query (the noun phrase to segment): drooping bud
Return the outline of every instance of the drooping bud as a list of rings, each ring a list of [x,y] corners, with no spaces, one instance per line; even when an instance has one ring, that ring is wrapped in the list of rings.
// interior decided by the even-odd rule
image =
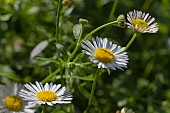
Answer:
[[[80,18],[79,21],[80,24],[87,24],[88,22],[88,20],[86,19]]]
[[[125,20],[126,22],[125,16],[122,14],[117,17],[118,26],[121,28],[125,28],[126,24],[125,26]]]

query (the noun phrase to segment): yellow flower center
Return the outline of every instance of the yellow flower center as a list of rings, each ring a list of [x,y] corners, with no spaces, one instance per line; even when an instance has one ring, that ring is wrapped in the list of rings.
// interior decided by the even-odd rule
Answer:
[[[105,63],[109,63],[114,60],[114,56],[113,52],[108,49],[104,48],[98,48],[100,49],[96,49],[94,52],[94,55],[96,58],[97,59],[101,62]]]
[[[8,109],[10,111],[15,111],[16,112],[21,110],[23,105],[22,101],[19,97],[15,96],[7,96],[5,99],[5,105]]]
[[[56,100],[58,98],[56,94],[57,93],[55,93],[51,91],[40,91],[42,92],[38,92],[36,95],[37,98],[42,101],[49,102]]]
[[[132,20],[132,25],[135,27],[137,25],[139,30],[139,28],[148,28],[149,26],[145,21],[137,18],[138,19]]]

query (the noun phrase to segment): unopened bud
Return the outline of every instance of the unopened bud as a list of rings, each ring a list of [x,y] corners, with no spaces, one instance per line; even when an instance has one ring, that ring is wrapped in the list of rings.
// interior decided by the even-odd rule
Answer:
[[[87,24],[88,22],[88,20],[86,19],[80,18],[79,21],[79,23],[83,24]]]
[[[125,26],[125,20],[126,22],[125,16],[122,14],[117,17],[118,26],[121,28],[125,28],[126,24]]]

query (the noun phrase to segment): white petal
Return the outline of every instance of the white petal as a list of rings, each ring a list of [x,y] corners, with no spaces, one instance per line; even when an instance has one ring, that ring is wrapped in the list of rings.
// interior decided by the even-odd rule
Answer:
[[[56,92],[61,86],[61,84],[59,84],[51,91]]]
[[[59,96],[60,96],[64,94],[66,90],[66,89],[67,88],[63,87],[58,91],[56,92],[58,97]]]
[[[49,84],[47,82],[44,87],[45,90],[49,90]]]
[[[96,49],[98,48],[98,46],[95,39],[93,38],[92,37],[92,41]]]
[[[42,87],[37,81],[35,82],[40,91],[42,91]]]
[[[37,92],[32,88],[33,87],[28,84],[26,84],[25,87],[29,90],[35,93]]]

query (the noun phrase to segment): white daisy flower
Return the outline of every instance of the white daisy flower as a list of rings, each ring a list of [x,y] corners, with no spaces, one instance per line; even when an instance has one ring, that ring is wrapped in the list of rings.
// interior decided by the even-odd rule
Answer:
[[[157,23],[153,23],[155,19],[155,18],[152,17],[148,14],[150,13],[142,13],[142,12],[137,10],[137,12],[135,9],[134,11],[130,11],[127,15],[127,19],[129,22],[130,23],[126,22],[126,23],[128,27],[128,28],[132,28],[137,31],[143,33],[156,33],[158,31],[158,27]]]
[[[126,47],[117,46],[119,45],[114,44],[106,38],[102,39],[103,38],[95,37],[97,38],[92,38],[92,42],[88,41],[90,40],[85,40],[83,44],[82,43],[82,48],[84,48],[83,52],[90,56],[90,58],[89,56],[91,62],[98,64],[98,68],[105,68],[107,69],[109,74],[110,74],[110,70],[108,69],[116,70],[116,68],[123,70],[122,68],[127,68],[128,59],[127,52],[124,52],[125,48]]]
[[[55,85],[57,84],[49,83],[51,84],[47,83],[43,86],[42,83],[40,83],[36,81],[36,85],[32,84],[33,83],[27,84],[25,86],[26,90],[24,89],[22,89],[19,93],[19,94],[24,100],[28,100],[30,105],[42,104],[46,104],[50,106],[54,106],[53,105],[58,103],[59,104],[64,104],[71,103],[72,97],[72,96],[65,87],[61,87],[61,84]]]
[[[0,85],[0,113],[34,113],[35,111],[35,109],[31,108],[34,106],[28,106],[28,103],[27,102],[22,100],[22,99],[18,94],[20,90],[22,87],[22,85],[20,84],[15,83],[14,85],[14,83],[12,84],[4,86],[6,85]]]

